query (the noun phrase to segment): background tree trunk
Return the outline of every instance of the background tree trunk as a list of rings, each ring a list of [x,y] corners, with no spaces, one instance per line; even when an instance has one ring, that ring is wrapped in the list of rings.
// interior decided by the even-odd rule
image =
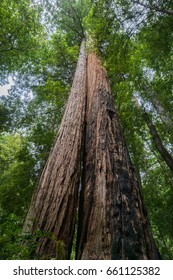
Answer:
[[[106,73],[95,54],[90,54],[88,58],[87,69],[87,101],[86,120],[85,137],[83,161],[83,169],[82,188],[80,196],[79,219],[77,245],[77,259],[159,259],[160,257],[155,245],[151,232],[146,212],[144,208],[140,188],[135,176],[133,167],[130,160],[112,98],[109,84],[106,77]]]
[[[156,128],[148,114],[144,111],[144,113],[143,113],[145,121],[148,127],[154,143],[156,148],[160,154],[162,158],[173,173],[173,159],[171,155],[166,148],[165,148],[159,135]]]
[[[44,237],[39,239],[36,253],[44,258],[48,259],[57,257],[58,251],[57,253],[56,244],[64,245],[56,242],[64,241],[65,248],[61,248],[62,254],[64,254],[63,250],[65,249],[65,256],[59,256],[59,258],[69,258],[73,237],[77,205],[80,174],[80,162],[83,128],[85,112],[86,94],[86,57],[83,44],[82,44],[71,91],[61,125],[59,129],[58,134],[44,170],[43,170],[37,190],[33,196],[30,209],[24,227],[24,232],[32,232],[39,230],[50,234],[49,238]]]

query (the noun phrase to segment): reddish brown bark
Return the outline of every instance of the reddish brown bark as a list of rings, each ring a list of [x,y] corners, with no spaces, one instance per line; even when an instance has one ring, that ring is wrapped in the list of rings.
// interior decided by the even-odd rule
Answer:
[[[77,259],[158,259],[159,255],[152,237],[148,220],[144,207],[139,185],[135,177],[116,112],[105,70],[101,67],[100,62],[94,53],[88,56],[88,61],[86,67],[86,57],[82,46],[73,83],[66,110],[54,145],[42,174],[38,188],[34,195],[25,225],[25,231],[33,232],[39,229],[43,232],[50,233],[55,238],[40,238],[35,252],[43,258],[57,258],[56,245],[57,241],[63,241],[65,245],[65,259],[69,258],[73,236],[76,212],[79,200],[79,217],[77,247]],[[80,173],[80,164],[82,168],[82,189],[78,200]],[[83,160],[81,163],[81,154],[83,154]]]
[[[118,118],[116,112],[105,70],[102,68],[98,59],[94,54],[88,56],[87,69],[87,102],[86,119],[85,142],[84,148],[82,188],[80,196],[79,218],[77,248],[77,259],[159,259],[159,255],[155,246],[143,202],[139,185],[136,179],[132,165],[130,161]]]
[[[62,122],[54,145],[42,174],[37,190],[33,197],[31,205],[25,225],[24,232],[33,232],[39,229],[44,233],[48,233],[55,238],[40,238],[38,241],[38,246],[35,252],[43,258],[49,259],[57,256],[56,247],[56,241],[63,241],[65,245],[65,249],[66,253],[65,258],[69,258],[73,236],[75,221],[78,196],[78,192],[80,175],[80,157],[82,141],[83,127],[85,112],[86,90],[86,58],[83,45],[81,49],[72,88]]]

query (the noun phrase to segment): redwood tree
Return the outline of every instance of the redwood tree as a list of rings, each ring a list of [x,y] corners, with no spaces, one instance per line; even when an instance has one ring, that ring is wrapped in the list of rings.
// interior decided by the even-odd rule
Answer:
[[[87,72],[87,102],[86,117],[85,142],[83,162],[83,168],[82,189],[80,198],[77,252],[77,259],[111,259],[111,251],[113,259],[159,259],[159,254],[155,246],[151,232],[149,223],[143,203],[140,186],[135,176],[134,168],[131,163],[113,100],[105,69],[101,65],[99,59],[93,54],[88,55]]]
[[[83,128],[85,111],[86,93],[86,57],[83,44],[81,46],[80,53],[71,91],[65,111],[55,142],[46,164],[42,173],[38,187],[32,198],[31,205],[26,220],[24,228],[24,232],[35,232],[40,231],[43,233],[43,237],[37,240],[38,245],[36,249],[36,254],[44,258],[48,259],[57,257],[58,253],[58,242],[61,241],[61,249],[62,253],[60,258],[69,258],[72,244],[75,222],[75,218],[78,196],[78,189],[80,178],[80,162]]]
[[[152,236],[146,212],[144,208],[140,187],[136,179],[134,170],[129,157],[112,97],[105,70],[101,65],[99,60],[95,54],[88,55],[86,64],[86,57],[83,45],[82,46],[71,92],[58,135],[42,174],[38,188],[34,195],[25,225],[25,230],[33,232],[39,229],[50,236],[39,238],[36,253],[43,258],[61,258],[62,249],[58,244],[63,244],[65,252],[64,258],[69,258],[74,234],[75,216],[79,212],[79,220],[77,238],[77,259],[160,259]],[[82,175],[81,188],[79,185]],[[77,212],[78,202],[80,207]]]

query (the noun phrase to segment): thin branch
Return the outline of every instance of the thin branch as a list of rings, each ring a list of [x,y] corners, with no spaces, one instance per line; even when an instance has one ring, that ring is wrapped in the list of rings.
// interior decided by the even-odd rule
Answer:
[[[134,4],[137,4],[143,6],[143,7],[148,8],[152,10],[154,10],[165,14],[173,16],[173,10],[171,9],[167,9],[159,8],[159,7],[155,5],[151,6],[153,5],[149,5],[139,2],[141,1],[133,1]]]

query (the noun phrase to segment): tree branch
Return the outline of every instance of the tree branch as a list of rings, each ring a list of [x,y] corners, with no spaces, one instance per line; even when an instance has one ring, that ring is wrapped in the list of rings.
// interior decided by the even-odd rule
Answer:
[[[142,3],[139,1],[133,1],[134,4],[137,4],[143,6],[143,7],[148,8],[152,10],[154,10],[165,14],[173,16],[173,10],[171,9],[166,9],[160,8],[157,6],[153,5],[153,6],[149,4],[149,5]]]

